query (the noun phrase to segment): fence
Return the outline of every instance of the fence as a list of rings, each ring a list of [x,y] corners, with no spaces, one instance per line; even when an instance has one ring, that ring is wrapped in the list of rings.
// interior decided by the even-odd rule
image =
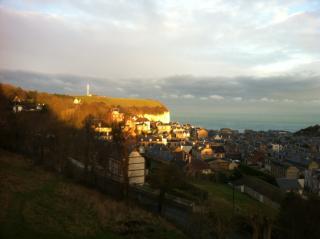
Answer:
[[[83,163],[79,161],[72,158],[68,158],[68,162],[66,170],[67,174],[76,180],[80,181],[85,184],[90,185],[98,189],[98,190],[111,196],[119,199],[123,198],[124,184],[111,179],[107,176],[97,170],[94,173],[92,168],[88,168],[89,173],[85,176],[85,167]],[[185,199],[173,196],[167,194],[162,206],[162,215],[168,219],[181,226],[185,226],[187,223],[193,211],[194,203]],[[152,212],[158,212],[158,205],[159,201],[158,198],[159,192],[155,190],[141,186],[129,186],[128,191],[128,198],[134,201],[144,208]]]
[[[249,187],[245,185],[240,185],[235,188],[243,193],[245,193],[263,203],[274,208],[279,209],[281,205],[273,201],[267,197],[256,191]]]

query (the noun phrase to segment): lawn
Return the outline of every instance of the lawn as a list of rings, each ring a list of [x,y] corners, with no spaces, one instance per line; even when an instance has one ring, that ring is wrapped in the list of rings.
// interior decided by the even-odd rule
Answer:
[[[212,202],[216,207],[228,205],[231,209],[233,206],[233,190],[232,186],[226,184],[213,182],[206,180],[192,180],[192,184],[208,192],[208,200]],[[258,211],[267,215],[274,217],[277,212],[275,209],[271,208],[260,202],[252,198],[247,195],[236,190],[234,190],[234,195],[235,209],[241,213],[247,213],[253,210]]]
[[[183,234],[173,226],[159,217],[145,211],[129,203],[116,201],[105,196],[97,192],[73,183],[73,182],[55,174],[44,170],[31,164],[26,158],[0,150],[0,238],[17,238],[21,239],[28,238],[63,238],[67,239],[72,238],[85,238],[89,239],[102,238],[186,238]]]

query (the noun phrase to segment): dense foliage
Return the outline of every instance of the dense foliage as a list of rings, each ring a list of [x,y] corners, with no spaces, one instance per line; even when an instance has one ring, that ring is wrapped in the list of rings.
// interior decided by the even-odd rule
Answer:
[[[297,195],[290,192],[282,203],[281,208],[279,215],[278,221],[279,225],[279,237],[282,239],[290,238],[291,239],[301,239],[299,238],[310,239],[319,238],[320,232],[320,198],[315,196],[310,196],[309,199],[304,199]]]
[[[316,124],[318,125],[311,126],[304,129],[302,129],[296,132],[295,133],[296,136],[304,136],[319,137],[320,135],[320,125]]]

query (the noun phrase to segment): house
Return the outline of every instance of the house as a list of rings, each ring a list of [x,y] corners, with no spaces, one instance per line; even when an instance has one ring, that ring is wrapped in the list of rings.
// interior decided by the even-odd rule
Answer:
[[[176,148],[173,152],[173,154],[174,160],[178,160],[186,162],[189,162],[191,159],[190,149],[188,152],[185,147],[184,149],[183,146],[180,146]]]
[[[77,105],[81,103],[81,99],[77,98],[74,98],[73,103],[73,104]]]
[[[145,182],[145,159],[138,151],[134,150],[129,154],[128,159],[128,180],[130,185],[134,185],[132,184],[139,185],[143,185]]]
[[[13,112],[16,113],[23,111],[23,106],[19,104],[17,104],[13,106]]]
[[[137,133],[138,134],[145,133],[149,133],[151,128],[150,125],[150,121],[146,118],[138,118],[135,122],[135,129]]]
[[[97,138],[104,140],[110,141],[113,138],[111,132],[112,134],[112,129],[111,127],[103,126],[101,122],[100,121],[97,125],[93,125],[92,127],[97,135]]]
[[[174,151],[173,149],[173,154],[174,160],[180,160],[184,161],[185,159],[185,152],[180,148],[182,147],[177,147]]]
[[[123,174],[123,161],[117,158],[111,157],[108,160],[108,171],[107,176],[114,180],[118,182],[123,182],[124,179]]]
[[[181,149],[187,154],[190,154],[192,149],[192,145],[187,144],[189,143],[184,143],[186,144],[181,145]]]
[[[217,141],[221,141],[223,139],[222,135],[217,134],[212,137],[212,138]]]
[[[36,106],[35,110],[38,111],[43,111],[45,109],[46,105],[45,104],[41,104],[39,102]]]
[[[202,149],[200,155],[201,153],[201,159],[204,160],[211,158],[214,156],[214,152],[208,143],[205,147],[205,148]]]
[[[113,110],[112,108],[111,117],[113,122],[115,122],[119,123],[123,121],[124,121],[124,113],[120,113],[120,110],[118,108],[114,108]]]
[[[208,163],[210,167],[213,171],[225,171],[229,170],[229,168],[230,162],[225,160],[219,159],[215,159],[217,160],[208,160]]]
[[[137,118],[138,117],[132,116],[131,116],[127,118],[125,124],[125,126],[128,126],[130,128],[134,128],[135,130],[135,126]]]
[[[161,123],[156,126],[157,128],[157,130],[158,134],[169,133],[170,133],[172,129],[170,124]]]
[[[271,174],[272,175],[277,178],[283,178],[296,179],[298,178],[299,170],[298,168],[287,163],[276,161],[271,160],[270,162],[270,166]]]
[[[193,148],[192,153],[193,158],[195,159],[204,160],[213,158],[213,151],[209,144],[206,144],[205,147],[201,146]]]
[[[301,194],[302,194],[303,191],[302,188],[299,183],[297,179],[281,178],[277,178],[276,181],[279,187],[282,191],[287,193],[288,192],[295,192]]]
[[[125,170],[127,170],[128,182],[131,185],[140,185],[144,184],[145,180],[145,159],[138,151],[134,150],[129,154],[127,161],[127,168],[125,164],[126,160],[125,159],[121,159],[119,155],[115,155],[111,156],[108,160],[108,171],[107,175],[112,179],[118,182],[124,182],[124,176]]]
[[[280,144],[271,144],[270,147],[271,145],[271,150],[274,152],[278,152],[283,150],[283,146]]]
[[[213,148],[213,157],[217,159],[224,159],[225,157],[225,151],[223,146],[222,145],[219,145],[211,147]]]
[[[168,148],[169,147],[172,149],[176,149],[176,148],[181,146],[183,143],[184,142],[178,139],[171,139],[167,141]]]
[[[128,117],[125,122],[125,124],[123,130],[125,132],[130,135],[135,137],[136,135],[136,119],[138,118],[134,117]]]
[[[190,137],[190,132],[184,128],[182,127],[176,127],[178,128],[174,128],[172,131],[175,137],[175,138],[180,139],[186,139]]]
[[[138,141],[140,145],[147,146],[151,146],[156,144],[160,144],[167,145],[167,139],[160,136],[148,135],[138,135]]]
[[[198,128],[197,130],[196,128],[196,135],[197,139],[204,139],[208,138],[208,131],[206,129],[202,128]]]
[[[220,131],[221,134],[226,135],[231,135],[233,132],[233,130],[229,128],[221,128]]]
[[[259,150],[255,150],[251,153],[250,154],[247,159],[247,164],[250,165],[257,165],[261,167],[264,166],[266,157],[266,154],[262,151]]]
[[[18,113],[23,111],[26,112],[40,112],[44,110],[45,108],[45,104],[35,103],[34,104],[34,100],[26,101],[22,101],[18,98],[15,98],[13,102],[14,104],[12,109],[14,113]]]
[[[309,171],[310,170],[314,170],[319,169],[319,164],[317,162],[313,161],[311,161],[308,166]]]
[[[138,149],[139,153],[142,155],[146,154],[145,153],[145,146],[141,145],[140,145]]]

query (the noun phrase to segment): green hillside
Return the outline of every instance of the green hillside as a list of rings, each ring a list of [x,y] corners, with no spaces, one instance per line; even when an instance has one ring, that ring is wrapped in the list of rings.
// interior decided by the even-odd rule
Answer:
[[[100,102],[104,103],[109,106],[116,105],[123,107],[160,107],[166,110],[166,108],[163,104],[158,101],[149,99],[133,98],[117,98],[113,97],[95,96],[87,97],[89,96],[77,96],[84,102],[91,103],[96,102]]]
[[[90,115],[100,119],[102,119],[108,123],[111,123],[111,113],[113,108],[119,108],[121,112],[127,115],[150,114],[161,114],[169,110],[162,104],[156,100],[125,98],[118,98],[99,96],[72,96],[68,95],[52,94],[41,92],[23,90],[21,88],[6,84],[0,84],[0,109],[11,111],[12,105],[12,101],[17,97],[23,102],[30,104],[40,103],[45,105],[57,118],[64,122],[67,122],[79,128],[83,126],[84,120]],[[81,104],[74,104],[74,98],[81,98]]]
[[[320,137],[320,125],[313,125],[315,126],[311,126],[300,130],[294,133],[294,135],[299,136],[317,137]]]
[[[171,225],[160,218],[130,204],[113,200],[95,191],[76,184],[63,178],[33,165],[27,158],[0,150],[0,238],[4,239],[9,238],[30,238],[34,239],[39,238],[154,238],[185,238],[185,236]]]
[[[19,96],[21,99],[25,99],[32,98],[36,97],[38,102],[50,104],[56,101],[61,101],[67,106],[71,106],[73,103],[73,99],[76,97],[81,99],[82,103],[92,104],[93,103],[97,103],[104,104],[105,107],[120,107],[125,110],[128,108],[134,108],[141,111],[146,111],[145,113],[156,111],[162,113],[168,109],[161,102],[154,100],[150,99],[134,98],[121,98],[102,96],[96,96],[94,95],[90,97],[86,96],[75,96],[56,94],[43,93],[43,92],[28,91],[8,84],[0,84],[0,90],[3,95],[9,99],[13,99],[15,96]]]

